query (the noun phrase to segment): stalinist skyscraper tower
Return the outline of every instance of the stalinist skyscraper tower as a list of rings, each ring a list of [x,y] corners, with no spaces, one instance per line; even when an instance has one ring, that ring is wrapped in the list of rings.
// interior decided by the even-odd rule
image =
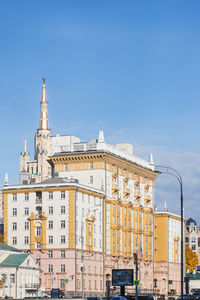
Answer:
[[[21,154],[20,161],[20,184],[34,182],[40,182],[46,179],[51,176],[51,168],[47,160],[49,155],[51,155],[51,132],[49,128],[48,121],[48,115],[47,106],[46,93],[45,78],[43,78],[42,95],[40,106],[40,124],[36,134],[35,135],[35,143],[34,160],[31,162],[29,154],[27,151],[26,141],[25,139],[24,146],[24,150]]]

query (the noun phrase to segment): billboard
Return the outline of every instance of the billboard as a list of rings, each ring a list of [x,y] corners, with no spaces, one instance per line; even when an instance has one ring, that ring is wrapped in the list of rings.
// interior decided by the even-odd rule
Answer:
[[[113,269],[112,272],[112,285],[115,286],[129,286],[133,285],[133,269]]]

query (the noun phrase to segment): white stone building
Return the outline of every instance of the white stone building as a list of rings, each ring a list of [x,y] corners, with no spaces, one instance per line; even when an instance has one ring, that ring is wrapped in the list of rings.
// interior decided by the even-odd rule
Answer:
[[[20,298],[21,299],[27,296],[37,296],[40,284],[39,283],[39,268],[36,263],[36,262],[30,253],[23,253],[19,250],[13,247],[7,245],[1,242],[0,243],[0,297],[11,297],[16,299]]]

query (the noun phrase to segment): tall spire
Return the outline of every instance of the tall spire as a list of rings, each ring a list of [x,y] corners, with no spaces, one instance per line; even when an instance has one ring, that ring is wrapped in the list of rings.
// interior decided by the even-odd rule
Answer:
[[[27,146],[26,137],[24,140],[24,153],[28,152],[27,151]]]
[[[42,78],[43,82],[42,93],[41,108],[40,123],[40,129],[44,130],[48,130],[48,115],[47,108],[46,93],[45,78]]]

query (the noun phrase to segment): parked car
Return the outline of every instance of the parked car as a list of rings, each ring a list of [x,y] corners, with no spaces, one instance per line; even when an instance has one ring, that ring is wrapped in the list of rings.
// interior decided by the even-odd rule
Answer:
[[[101,298],[97,297],[87,297],[86,300],[101,300]]]
[[[183,297],[184,300],[191,299],[191,295],[187,294],[184,294]],[[180,297],[179,295],[178,300],[181,300],[181,296]]]
[[[124,296],[115,296],[110,299],[112,300],[126,300],[128,299]]]

